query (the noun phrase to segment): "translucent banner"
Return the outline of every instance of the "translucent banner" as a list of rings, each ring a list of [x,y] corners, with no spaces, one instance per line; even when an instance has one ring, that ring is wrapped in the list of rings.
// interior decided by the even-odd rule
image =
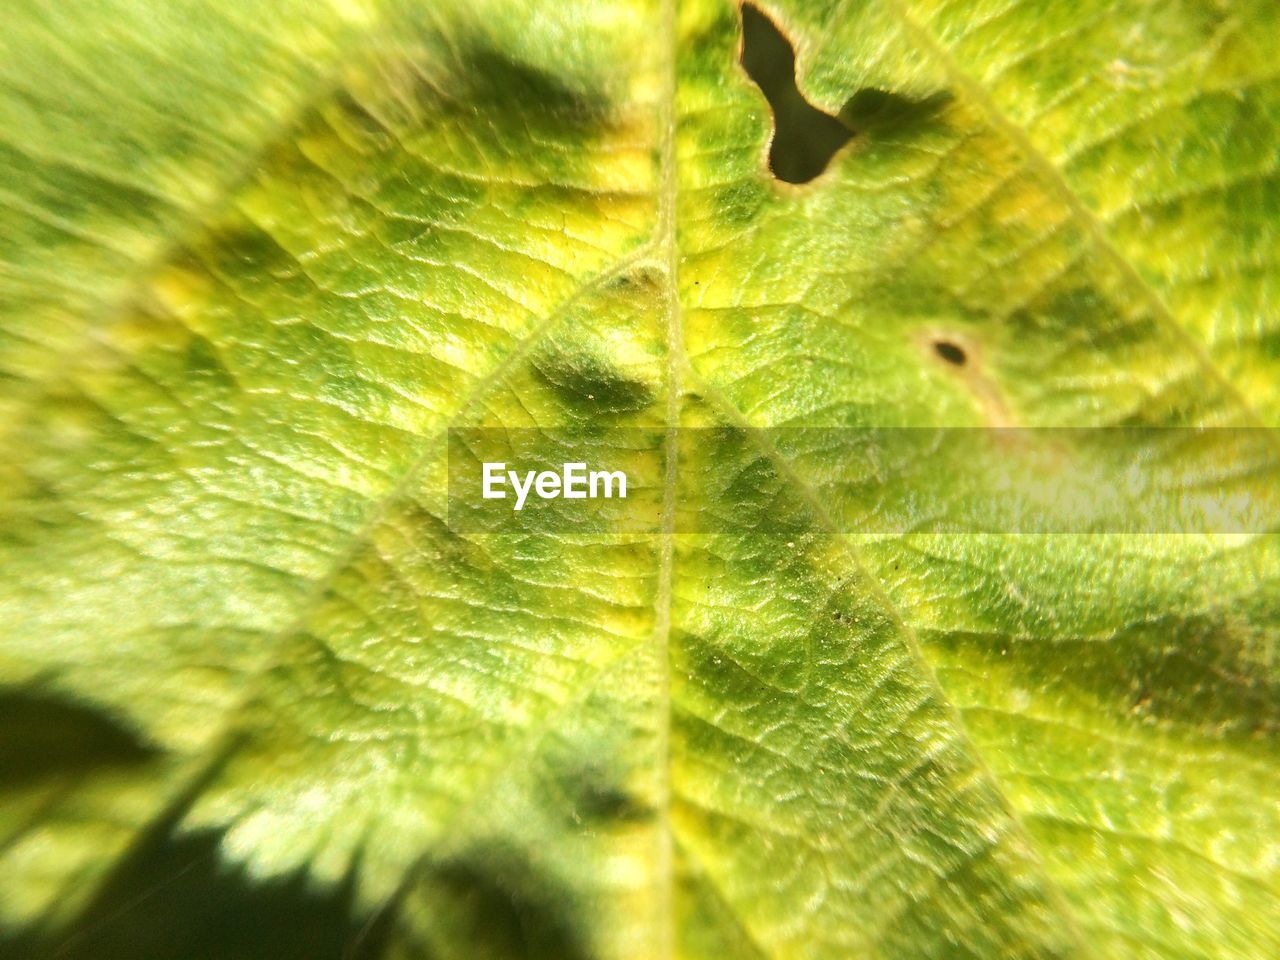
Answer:
[[[786,535],[812,529],[857,533],[1253,533],[1280,530],[1280,431],[1261,428],[811,428],[759,429],[721,428],[563,430],[460,428],[449,433],[449,524],[459,532],[571,534],[768,532]]]

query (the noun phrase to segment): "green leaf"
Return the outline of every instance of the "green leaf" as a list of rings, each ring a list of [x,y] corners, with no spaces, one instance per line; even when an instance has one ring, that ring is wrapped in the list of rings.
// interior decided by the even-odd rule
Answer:
[[[960,3],[956,0],[768,0],[746,18],[726,0],[341,0],[255,4],[223,0],[13,0],[0,48],[0,873],[0,953],[16,956],[565,958],[922,957],[1248,958],[1280,956],[1280,544],[1273,533],[872,533],[844,452],[789,442],[794,427],[1272,428],[1280,424],[1280,19],[1271,0]],[[610,453],[649,478],[656,534],[617,526],[465,534],[448,523],[448,429],[460,426],[543,431],[589,456]],[[921,502],[990,485],[990,459],[935,458],[903,475]],[[1222,455],[1194,475],[1272,497],[1278,444],[1266,430],[1268,463]],[[793,538],[751,527],[767,517],[802,518]],[[657,436],[653,449],[622,448],[628,430]],[[750,426],[753,447],[711,442]],[[1153,472],[1184,456],[1150,449]]]

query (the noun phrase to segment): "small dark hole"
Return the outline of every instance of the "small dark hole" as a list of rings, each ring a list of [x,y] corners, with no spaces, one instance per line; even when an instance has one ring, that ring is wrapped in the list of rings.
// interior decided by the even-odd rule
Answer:
[[[743,37],[741,62],[748,75],[761,89],[774,114],[775,130],[769,157],[770,169],[778,179],[792,183],[805,183],[815,178],[825,170],[836,152],[853,137],[853,131],[839,120],[808,103],[798,89],[795,76],[795,57],[792,45],[773,22],[758,8],[750,3],[741,6]]]
[[[951,341],[939,340],[934,343],[935,351],[941,359],[948,363],[958,366],[963,366],[967,360],[967,355],[964,349]]]

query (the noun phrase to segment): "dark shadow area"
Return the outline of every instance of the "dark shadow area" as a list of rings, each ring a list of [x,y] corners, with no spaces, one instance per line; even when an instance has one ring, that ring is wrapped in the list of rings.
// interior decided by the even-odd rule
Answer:
[[[136,850],[122,858],[95,896],[69,925],[54,932],[38,928],[0,932],[0,960],[372,960],[402,953],[389,949],[394,945],[426,960],[593,960],[581,936],[582,921],[575,893],[520,849],[501,843],[480,846],[462,857],[414,869],[414,878],[388,903],[372,914],[355,906],[358,862],[341,882],[330,887],[309,880],[303,871],[276,878],[256,878],[221,854],[222,831],[175,835],[167,821],[151,831]],[[11,720],[20,713],[25,724],[38,708],[7,696],[0,707]],[[39,712],[70,708],[40,703]]]
[[[142,764],[154,756],[154,751],[131,732],[102,711],[66,700],[27,691],[0,692],[0,788],[20,787],[50,776],[67,775],[81,777],[103,768]]]
[[[743,37],[741,62],[748,75],[760,88],[773,111],[775,128],[769,156],[770,168],[776,177],[790,183],[806,183],[822,173],[836,152],[851,139],[854,131],[839,120],[809,104],[796,87],[794,48],[768,17],[752,4],[743,4],[741,10]]]
[[[370,960],[383,952],[388,925],[386,917],[360,918],[352,911],[353,889],[350,880],[330,890],[314,890],[299,875],[272,881],[256,881],[221,860],[218,849],[220,833],[208,832],[162,839],[126,862],[82,916],[67,930],[49,939],[0,939],[0,959],[15,960],[233,960]]]
[[[424,876],[418,909],[430,912],[430,927],[437,936],[423,936],[423,957],[436,960],[592,960],[592,954],[582,942],[573,921],[573,895],[515,851],[498,847],[476,852],[464,860],[441,865]]]

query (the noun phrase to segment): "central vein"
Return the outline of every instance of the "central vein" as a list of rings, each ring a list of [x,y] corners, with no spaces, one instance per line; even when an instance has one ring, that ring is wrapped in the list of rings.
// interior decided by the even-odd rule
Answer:
[[[657,589],[653,658],[659,673],[657,704],[658,814],[656,862],[658,926],[656,932],[655,956],[666,958],[674,957],[673,846],[670,817],[671,797],[671,687],[669,646],[671,619],[674,526],[677,468],[677,435],[681,406],[681,370],[683,347],[678,282],[678,256],[676,226],[677,173],[676,168],[676,0],[662,0],[661,27],[666,39],[663,88],[658,117],[661,142],[657,235],[667,281],[665,285],[666,343],[667,348],[666,455],[659,574]]]

